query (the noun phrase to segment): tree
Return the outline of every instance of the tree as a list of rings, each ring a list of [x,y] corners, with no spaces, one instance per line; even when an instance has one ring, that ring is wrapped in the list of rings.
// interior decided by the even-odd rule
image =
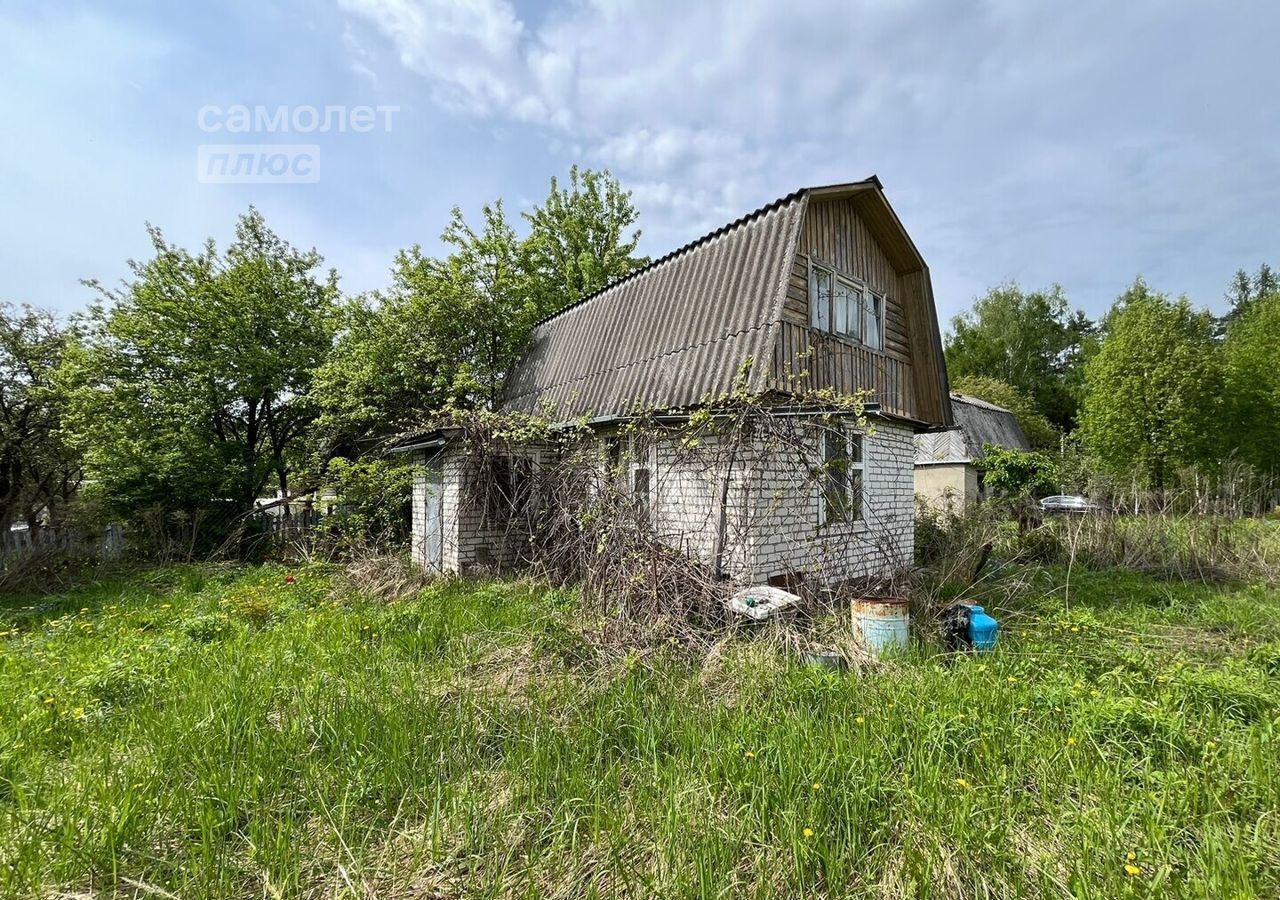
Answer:
[[[287,495],[291,478],[306,453],[302,438],[316,411],[309,395],[312,375],[331,347],[338,293],[336,273],[316,274],[323,261],[317,251],[298,251],[270,230],[259,212],[252,208],[238,220],[233,241],[222,256],[210,239],[198,255],[166,242],[160,230],[148,225],[155,256],[146,262],[130,262],[134,278],[115,291],[89,281],[103,299],[86,316],[86,346],[73,362],[73,410],[88,471],[111,504],[125,513],[149,504],[191,510],[228,500],[236,511],[248,511],[271,479]]]
[[[464,307],[456,287],[439,262],[424,256],[418,246],[398,253],[392,271],[392,284],[388,292],[353,299],[344,310],[340,332],[332,352],[316,373],[312,395],[321,412],[316,423],[318,441],[324,460],[336,455],[352,458],[409,429],[421,425],[453,401],[471,327],[460,311]]]
[[[634,255],[642,232],[638,230],[628,233],[639,217],[630,195],[610,173],[578,168],[575,164],[570,170],[568,189],[560,189],[556,178],[552,177],[548,196],[544,203],[523,215],[532,228],[525,244],[538,298],[539,312],[545,315],[600,289],[610,282],[645,264],[647,260]]]
[[[535,321],[543,315],[544,303],[533,281],[525,247],[507,221],[501,201],[482,207],[483,225],[479,231],[469,225],[457,207],[441,239],[453,248],[439,268],[450,284],[457,305],[454,311],[460,326],[454,336],[459,342],[459,364],[452,386],[453,401],[460,407],[495,409],[502,397],[508,373],[525,347]]]
[[[1231,281],[1225,294],[1229,309],[1218,321],[1217,334],[1223,337],[1233,322],[1245,315],[1255,300],[1280,292],[1280,280],[1266,262],[1260,264],[1254,275],[1250,276],[1243,268],[1237,270]]]
[[[1007,384],[992,378],[970,375],[966,375],[952,380],[951,385],[952,390],[998,405],[1013,412],[1033,450],[1051,450],[1058,449],[1060,434],[1048,420],[1036,410],[1035,405],[1027,395]]]
[[[1222,380],[1221,362],[1213,336],[1214,319],[1207,311],[1194,310],[1185,297],[1175,301],[1151,290],[1139,279],[1115,302],[1105,321],[1105,341],[1087,365],[1082,423],[1087,448],[1113,473],[1135,476],[1142,485],[1161,490],[1179,466],[1212,464],[1216,459]]]
[[[1037,411],[1057,427],[1066,431],[1074,426],[1082,387],[1082,364],[1085,347],[1096,328],[1081,311],[1072,311],[1058,284],[1046,290],[1026,292],[1014,282],[996,287],[974,302],[973,310],[955,317],[946,344],[946,363],[951,377],[982,376],[1000,380],[1031,398]]]
[[[322,409],[318,424],[326,454],[352,457],[392,436],[421,425],[446,408],[496,408],[512,368],[525,349],[535,322],[644,263],[632,255],[640,232],[627,234],[637,215],[627,194],[611,175],[573,167],[566,190],[553,179],[547,201],[524,215],[532,231],[522,240],[508,222],[501,200],[482,208],[482,223],[474,228],[456,207],[441,238],[451,251],[442,259],[429,258],[417,245],[397,255],[389,291],[353,302],[334,352],[316,376],[316,397]]]
[[[1232,322],[1223,345],[1228,431],[1231,447],[1242,459],[1263,472],[1280,475],[1280,406],[1280,291],[1256,298],[1246,313]]]
[[[6,536],[13,521],[24,519],[33,533],[41,527],[41,512],[54,520],[57,506],[71,498],[81,482],[80,455],[67,443],[63,419],[65,397],[59,386],[58,372],[75,334],[61,326],[52,313],[23,305],[1,304],[0,309],[0,528]]]
[[[1280,280],[1267,263],[1262,262],[1255,274],[1253,284],[1253,297],[1258,298],[1271,295],[1280,292]]]

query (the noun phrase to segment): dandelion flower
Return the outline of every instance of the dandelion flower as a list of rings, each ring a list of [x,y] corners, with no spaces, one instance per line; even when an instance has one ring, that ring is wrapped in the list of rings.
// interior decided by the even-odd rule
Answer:
[[[1141,868],[1131,863],[1126,863],[1125,868],[1126,873],[1131,876],[1136,876],[1141,874]]]
[[[866,719],[862,716],[857,716],[855,720],[856,724],[864,724]]]
[[[1072,633],[1078,633],[1080,632],[1080,628],[1078,626],[1074,626],[1070,629]]]
[[[811,788],[815,791],[820,791],[822,788],[822,784],[818,782],[814,782]]]
[[[1006,679],[1008,684],[1012,685],[1017,683],[1017,677],[1010,676]]]
[[[1076,738],[1073,736],[1069,736],[1067,739],[1068,746],[1074,746],[1076,743]]]
[[[1136,852],[1132,851],[1129,851],[1126,858],[1130,863],[1136,860],[1137,856]]]
[[[1090,692],[1090,696],[1095,698],[1100,696],[1100,692],[1096,690],[1091,690]]]
[[[803,835],[805,839],[809,839],[814,836],[814,832],[812,828],[806,827],[803,830]]]
[[[755,755],[753,751],[747,750],[743,756],[747,759],[754,759]]]
[[[956,778],[954,783],[961,788],[968,788],[969,784],[966,779],[962,778]]]

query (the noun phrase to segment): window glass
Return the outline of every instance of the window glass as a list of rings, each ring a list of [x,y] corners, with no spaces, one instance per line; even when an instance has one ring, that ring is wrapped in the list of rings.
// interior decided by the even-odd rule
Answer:
[[[870,293],[867,298],[866,333],[866,342],[869,346],[879,349],[883,347],[883,333],[884,297],[878,294]]]
[[[651,503],[650,492],[650,470],[646,467],[636,467],[633,472],[633,495],[638,517],[641,522],[649,522]]]
[[[837,293],[844,292],[847,316],[843,326],[838,328],[839,333],[855,339],[860,339],[862,330],[861,325],[862,311],[861,307],[862,293],[860,289],[848,283],[840,282],[837,289]]]
[[[846,521],[848,512],[848,489],[849,459],[848,438],[842,431],[835,430],[824,432],[823,453],[823,500],[824,512],[823,519],[825,524]]]
[[[816,265],[812,267],[809,289],[810,319],[811,327],[824,331],[831,330],[830,311],[832,276],[830,271]]]
[[[859,435],[852,436],[851,445],[847,506],[849,519],[854,520],[860,519],[862,515],[863,493],[863,437]]]
[[[842,281],[837,281],[834,289],[833,300],[833,314],[832,331],[842,335],[849,334],[851,313],[851,292],[849,286]]]

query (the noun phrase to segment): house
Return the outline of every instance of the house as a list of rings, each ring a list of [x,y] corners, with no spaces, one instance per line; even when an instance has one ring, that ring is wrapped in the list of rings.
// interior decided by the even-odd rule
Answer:
[[[916,437],[915,464],[915,492],[929,506],[942,510],[957,510],[984,498],[982,473],[976,464],[982,459],[985,446],[990,445],[1026,451],[1031,449],[1014,413],[1007,409],[968,395],[951,393],[955,427],[951,430],[921,434]]]
[[[658,539],[714,564],[719,575],[755,582],[801,575],[825,581],[888,574],[911,563],[913,545],[915,435],[954,424],[928,267],[885,196],[877,177],[863,181],[797,190],[656,260],[537,323],[526,353],[508,380],[503,408],[513,413],[544,413],[566,423],[585,421],[616,460],[619,431],[640,409],[660,411],[671,430],[629,448],[625,485],[642,501],[649,527]],[[495,527],[468,482],[465,443],[456,435],[436,431],[401,444],[424,464],[413,497],[413,555],[425,567],[448,571],[518,562],[522,539]],[[735,389],[777,403],[777,414],[802,435],[803,453],[784,451],[758,437],[741,452],[692,460],[680,450],[680,418]],[[865,421],[798,399],[866,391]],[[543,463],[553,448],[531,449],[519,463],[528,471]]]

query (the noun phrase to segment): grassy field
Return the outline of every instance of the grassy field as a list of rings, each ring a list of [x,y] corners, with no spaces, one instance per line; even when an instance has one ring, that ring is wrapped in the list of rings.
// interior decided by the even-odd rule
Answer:
[[[1280,591],[1257,586],[1204,587],[1118,573],[1073,573],[1068,609],[1059,570],[1019,570],[985,588],[1004,630],[998,653],[950,660],[926,645],[872,673],[838,674],[801,666],[765,635],[732,637],[705,660],[668,650],[602,654],[570,594],[526,583],[447,583],[392,604],[359,597],[324,568],[180,568],[143,573],[49,597],[4,599],[0,608],[0,892],[7,896],[355,897],[1196,896],[1280,896]]]

